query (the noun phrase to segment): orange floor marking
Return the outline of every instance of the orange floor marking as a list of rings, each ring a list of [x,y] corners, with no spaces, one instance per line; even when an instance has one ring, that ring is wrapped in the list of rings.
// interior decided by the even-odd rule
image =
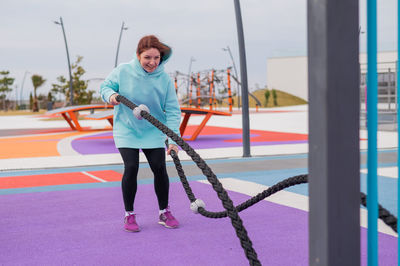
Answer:
[[[20,158],[35,157],[58,156],[60,155],[57,149],[57,145],[59,141],[65,138],[72,136],[78,135],[83,133],[75,132],[68,133],[64,133],[47,135],[38,135],[26,137],[26,136],[10,138],[0,138],[0,159]]]

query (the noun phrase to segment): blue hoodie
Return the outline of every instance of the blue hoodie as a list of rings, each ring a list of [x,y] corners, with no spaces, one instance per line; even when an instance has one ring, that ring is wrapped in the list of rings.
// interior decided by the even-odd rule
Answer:
[[[109,102],[110,96],[115,93],[121,94],[131,101],[138,105],[144,104],[150,109],[150,114],[179,135],[179,128],[181,116],[180,108],[175,90],[171,79],[168,74],[164,71],[164,66],[172,53],[164,55],[159,66],[151,73],[145,72],[136,56],[132,61],[120,65],[114,69],[100,86],[100,93],[102,98],[105,102]],[[161,131],[144,119],[138,120],[127,106],[121,104],[114,107],[114,120],[113,133],[115,144],[117,148],[160,148],[165,147],[166,136]],[[170,138],[169,143],[176,144]]]

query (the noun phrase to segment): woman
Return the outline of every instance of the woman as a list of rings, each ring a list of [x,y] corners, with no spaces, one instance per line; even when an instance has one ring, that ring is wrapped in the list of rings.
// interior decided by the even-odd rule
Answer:
[[[164,70],[164,66],[171,55],[171,48],[160,42],[158,38],[153,35],[142,37],[138,44],[135,58],[131,61],[120,65],[112,71],[101,85],[100,92],[103,100],[114,105],[114,121],[113,134],[115,143],[122,157],[124,164],[124,172],[121,184],[125,209],[124,230],[131,232],[136,232],[140,231],[134,212],[134,202],[137,189],[137,176],[139,165],[139,149],[143,150],[154,176],[154,185],[159,207],[159,223],[168,228],[175,228],[180,224],[171,213],[168,205],[169,195],[169,179],[166,168],[165,157],[165,144],[166,136],[146,120],[140,120],[133,116],[132,111],[127,107],[118,103],[116,97],[119,93],[138,105],[143,104],[148,107],[152,115],[178,134],[181,115],[180,108],[172,81],[169,76]],[[167,154],[174,150],[178,153],[178,147],[170,138]]]

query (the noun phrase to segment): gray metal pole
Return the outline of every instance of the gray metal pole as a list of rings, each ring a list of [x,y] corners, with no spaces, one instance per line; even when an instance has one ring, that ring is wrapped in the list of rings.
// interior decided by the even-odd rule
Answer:
[[[233,57],[229,46],[226,47],[228,48],[223,48],[224,51],[228,51],[229,54],[232,61],[233,67],[235,72],[237,88],[238,105],[238,109],[240,109],[240,100],[239,83],[239,79],[237,70],[234,59]]]
[[[316,0],[308,0],[308,69],[309,91],[309,265],[360,265],[360,176],[359,167],[360,163],[359,144],[359,40],[358,36],[359,14],[359,1]]]
[[[241,83],[242,97],[242,114],[243,148],[243,157],[251,157],[250,150],[250,137],[249,114],[248,88],[247,73],[246,59],[245,48],[244,37],[241,13],[239,0],[234,0],[237,27],[239,48],[240,60]]]
[[[119,37],[117,48],[115,62],[115,66],[113,67],[117,67],[118,61],[118,59],[120,44],[122,36],[123,30],[127,30],[128,28],[124,26],[124,22],[122,22],[122,24]]]
[[[31,72],[28,71],[25,71],[22,82],[20,90],[20,98],[19,105],[22,105],[22,99],[23,89],[26,77],[27,74]]]
[[[71,67],[69,54],[67,42],[64,26],[63,21],[61,16],[60,18],[60,22],[56,21],[53,22],[56,24],[61,25],[62,30],[65,44],[67,57],[68,67],[69,75],[69,79],[70,97],[70,105],[73,105],[73,87],[72,80]]]
[[[395,66],[395,79],[394,83],[395,91],[395,105],[396,115],[398,116],[397,110],[399,109],[398,106],[399,102],[398,101],[398,82],[399,78],[398,75],[399,69],[398,71],[399,63],[400,62],[396,61]],[[400,206],[399,204],[399,208],[400,210]],[[399,249],[400,251],[400,247],[399,245]],[[400,239],[399,242],[400,244]],[[400,40],[400,37],[399,38]],[[399,45],[400,47],[400,44]],[[400,169],[399,170],[400,172]],[[400,194],[399,195],[400,197]]]
[[[191,70],[192,62],[196,61],[195,60],[192,56],[190,59],[189,68],[188,75],[187,90],[187,97],[189,100],[189,90],[191,79]]]
[[[390,112],[391,108],[391,90],[392,86],[391,83],[392,85],[391,74],[391,68],[389,68],[388,71],[388,108]]]

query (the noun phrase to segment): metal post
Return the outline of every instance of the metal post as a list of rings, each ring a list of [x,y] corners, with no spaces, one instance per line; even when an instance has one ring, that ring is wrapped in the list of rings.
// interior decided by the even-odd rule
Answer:
[[[188,76],[187,91],[187,97],[189,97],[189,89],[191,81],[191,70],[192,62],[196,61],[195,60],[192,56],[190,59],[189,67]]]
[[[397,24],[397,51],[396,74],[396,86],[395,84],[396,103],[397,127],[398,135],[397,133],[398,139],[397,162],[398,171],[397,198],[397,213],[400,214],[400,151],[399,147],[400,141],[400,118],[399,114],[400,94],[399,90],[400,78],[399,68],[400,56],[400,5],[398,2],[397,9],[397,19],[398,17]],[[398,255],[399,257],[400,251],[400,237],[398,237]],[[400,222],[398,218],[397,227],[398,229],[400,226]],[[400,259],[398,258],[398,265],[400,265]]]
[[[248,91],[247,72],[246,59],[244,37],[243,28],[241,15],[240,4],[239,0],[234,0],[237,27],[239,48],[240,60],[241,81],[242,99],[242,113],[243,147],[243,157],[251,157],[250,150],[250,139],[249,112]]]
[[[391,108],[391,96],[392,98],[391,94],[392,82],[391,75],[392,71],[391,73],[391,68],[389,68],[388,71],[388,108],[390,112]]]
[[[368,219],[368,242],[367,246],[368,254],[368,266],[378,266],[378,235],[377,231],[378,209],[377,167],[377,120],[378,115],[377,104],[378,93],[377,72],[377,4],[376,0],[367,0],[367,60],[368,64],[367,69],[367,92],[368,96],[367,111],[368,148],[367,157],[368,172],[367,179],[367,197]]]
[[[25,71],[21,85],[20,92],[20,98],[19,105],[22,105],[22,97],[23,89],[26,77],[27,74],[31,72],[27,71]]]
[[[62,30],[65,44],[67,57],[68,67],[69,75],[69,79],[70,97],[70,105],[73,105],[73,85],[72,80],[71,67],[69,54],[67,42],[64,26],[63,21],[61,16],[60,18],[60,22],[56,21],[53,22],[56,24],[61,25]]]
[[[237,93],[238,105],[238,109],[240,109],[240,99],[239,82],[240,84],[238,75],[237,70],[234,59],[233,57],[229,46],[226,47],[228,48],[221,48],[225,51],[229,51],[228,52],[232,61],[233,67],[235,72],[237,88]]]
[[[398,94],[398,84],[399,78],[398,65],[398,61],[396,61],[395,66],[396,64],[395,75],[394,83],[395,95],[395,109],[398,110],[399,99]],[[396,113],[397,115],[398,117],[398,113]]]
[[[308,0],[308,61],[309,101],[309,265],[360,265],[360,184],[359,126],[359,42],[358,38],[359,12],[358,1],[314,0]],[[337,14],[341,14],[339,19]]]
[[[123,30],[127,30],[128,28],[124,26],[124,22],[122,22],[122,24],[119,37],[117,48],[115,62],[115,66],[113,67],[117,67],[118,62],[118,58],[120,45],[122,35],[123,31]]]

